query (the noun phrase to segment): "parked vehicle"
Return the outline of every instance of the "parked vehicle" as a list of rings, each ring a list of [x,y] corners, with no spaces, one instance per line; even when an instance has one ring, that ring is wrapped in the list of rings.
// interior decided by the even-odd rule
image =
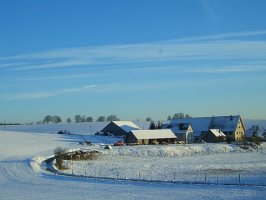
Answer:
[[[92,145],[92,142],[90,141],[85,141],[84,143],[87,145]]]
[[[58,134],[70,134],[70,132],[66,130],[62,131],[64,130],[60,130],[59,132],[58,130]]]
[[[113,134],[108,132],[99,132],[99,131],[95,133],[95,135],[106,136],[113,136]]]
[[[114,142],[114,146],[123,146],[124,144],[124,142],[120,140],[121,141],[117,141],[115,144]]]
[[[92,142],[90,141],[85,141],[83,142],[79,142],[79,144],[84,145],[92,145]]]

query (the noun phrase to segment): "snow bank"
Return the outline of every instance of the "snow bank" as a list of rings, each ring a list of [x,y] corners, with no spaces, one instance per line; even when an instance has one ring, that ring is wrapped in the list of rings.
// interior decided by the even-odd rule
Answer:
[[[217,154],[222,153],[230,153],[238,151],[242,151],[241,150],[238,146],[234,145],[224,144],[187,144],[183,145],[165,145],[150,146],[152,145],[144,146],[126,146],[115,148],[111,153],[113,154],[127,156],[159,156],[163,157],[172,156],[188,156],[200,154],[209,154],[213,153]]]
[[[42,163],[47,159],[43,157],[35,157],[30,160],[30,165],[34,172],[37,173],[41,173],[42,169],[41,168]]]

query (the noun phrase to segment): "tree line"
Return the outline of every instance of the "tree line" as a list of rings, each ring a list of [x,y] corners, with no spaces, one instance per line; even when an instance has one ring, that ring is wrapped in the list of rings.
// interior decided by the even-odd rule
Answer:
[[[168,121],[176,119],[190,118],[192,117],[188,114],[180,113],[175,113],[172,117],[170,114],[167,118]],[[161,129],[163,123],[160,121],[159,120],[157,124],[155,124],[155,122],[149,117],[147,117],[146,120],[148,122],[150,122],[150,126],[149,129],[152,130],[157,129]]]
[[[93,121],[100,122],[119,121],[120,119],[115,115],[114,114],[107,116],[102,115],[98,117],[95,119],[91,116],[89,116],[77,114],[78,115],[75,115],[73,119],[69,117],[66,120],[67,123],[74,123],[91,122],[95,122]],[[38,124],[44,124],[55,123],[53,124],[61,123],[62,121],[61,117],[57,115],[48,115],[44,117],[42,121],[39,121],[35,123]],[[168,116],[166,120],[180,119],[185,118],[190,118],[192,117],[188,114],[182,113],[176,113],[171,116],[171,115]],[[145,120],[152,123],[152,128],[154,127],[153,125],[154,123],[151,117],[147,117]],[[156,125],[157,128],[160,127],[160,123]],[[30,124],[32,124],[31,122]]]
[[[190,118],[192,117],[188,114],[182,113],[174,113],[176,114],[171,115],[173,116],[169,115],[166,120],[170,121],[169,120],[177,119]],[[147,117],[145,120],[148,122],[152,122],[153,121],[151,117]]]
[[[94,121],[93,117],[84,115],[82,115],[78,114],[74,116],[73,121],[69,116],[66,120],[67,123],[73,123],[71,122],[77,123],[88,122],[92,122]],[[56,115],[52,116],[53,115],[48,115],[44,117],[42,121],[37,122],[37,124],[44,124],[55,123],[53,124],[61,123],[62,121],[61,117]],[[119,121],[120,119],[115,115],[110,115],[106,117],[104,116],[99,116],[96,120],[96,122],[115,121]]]

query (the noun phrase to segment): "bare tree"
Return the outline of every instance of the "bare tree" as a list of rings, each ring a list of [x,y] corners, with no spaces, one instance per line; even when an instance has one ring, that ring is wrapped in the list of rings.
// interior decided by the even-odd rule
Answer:
[[[58,116],[56,115],[51,117],[51,122],[55,123],[56,124],[62,122],[61,118]]]
[[[100,116],[97,118],[97,122],[104,122],[105,120],[105,116]]]
[[[50,121],[51,123],[52,117],[51,115],[48,115],[44,117],[43,122],[44,123],[48,124]]]
[[[86,122],[93,122],[93,118],[89,116],[89,117],[86,118]]]
[[[67,118],[66,122],[67,120],[67,123],[71,123],[72,122],[71,118]]]

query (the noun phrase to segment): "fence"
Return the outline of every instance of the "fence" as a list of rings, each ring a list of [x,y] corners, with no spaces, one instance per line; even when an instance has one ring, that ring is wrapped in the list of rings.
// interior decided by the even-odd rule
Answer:
[[[216,170],[209,170],[194,172],[189,172],[183,173],[179,171],[173,172],[158,172],[150,170],[145,170],[133,171],[129,169],[119,166],[114,167],[110,168],[106,167],[102,167],[100,168],[96,165],[91,164],[84,168],[80,169],[78,168],[73,170],[72,168],[65,171],[65,173],[72,175],[86,177],[92,177],[106,179],[113,179],[126,180],[152,182],[173,182],[196,183],[221,184],[229,184],[248,185],[246,184],[255,185],[262,185],[266,186],[266,174],[260,173],[255,173],[240,171],[236,171],[220,169]]]

